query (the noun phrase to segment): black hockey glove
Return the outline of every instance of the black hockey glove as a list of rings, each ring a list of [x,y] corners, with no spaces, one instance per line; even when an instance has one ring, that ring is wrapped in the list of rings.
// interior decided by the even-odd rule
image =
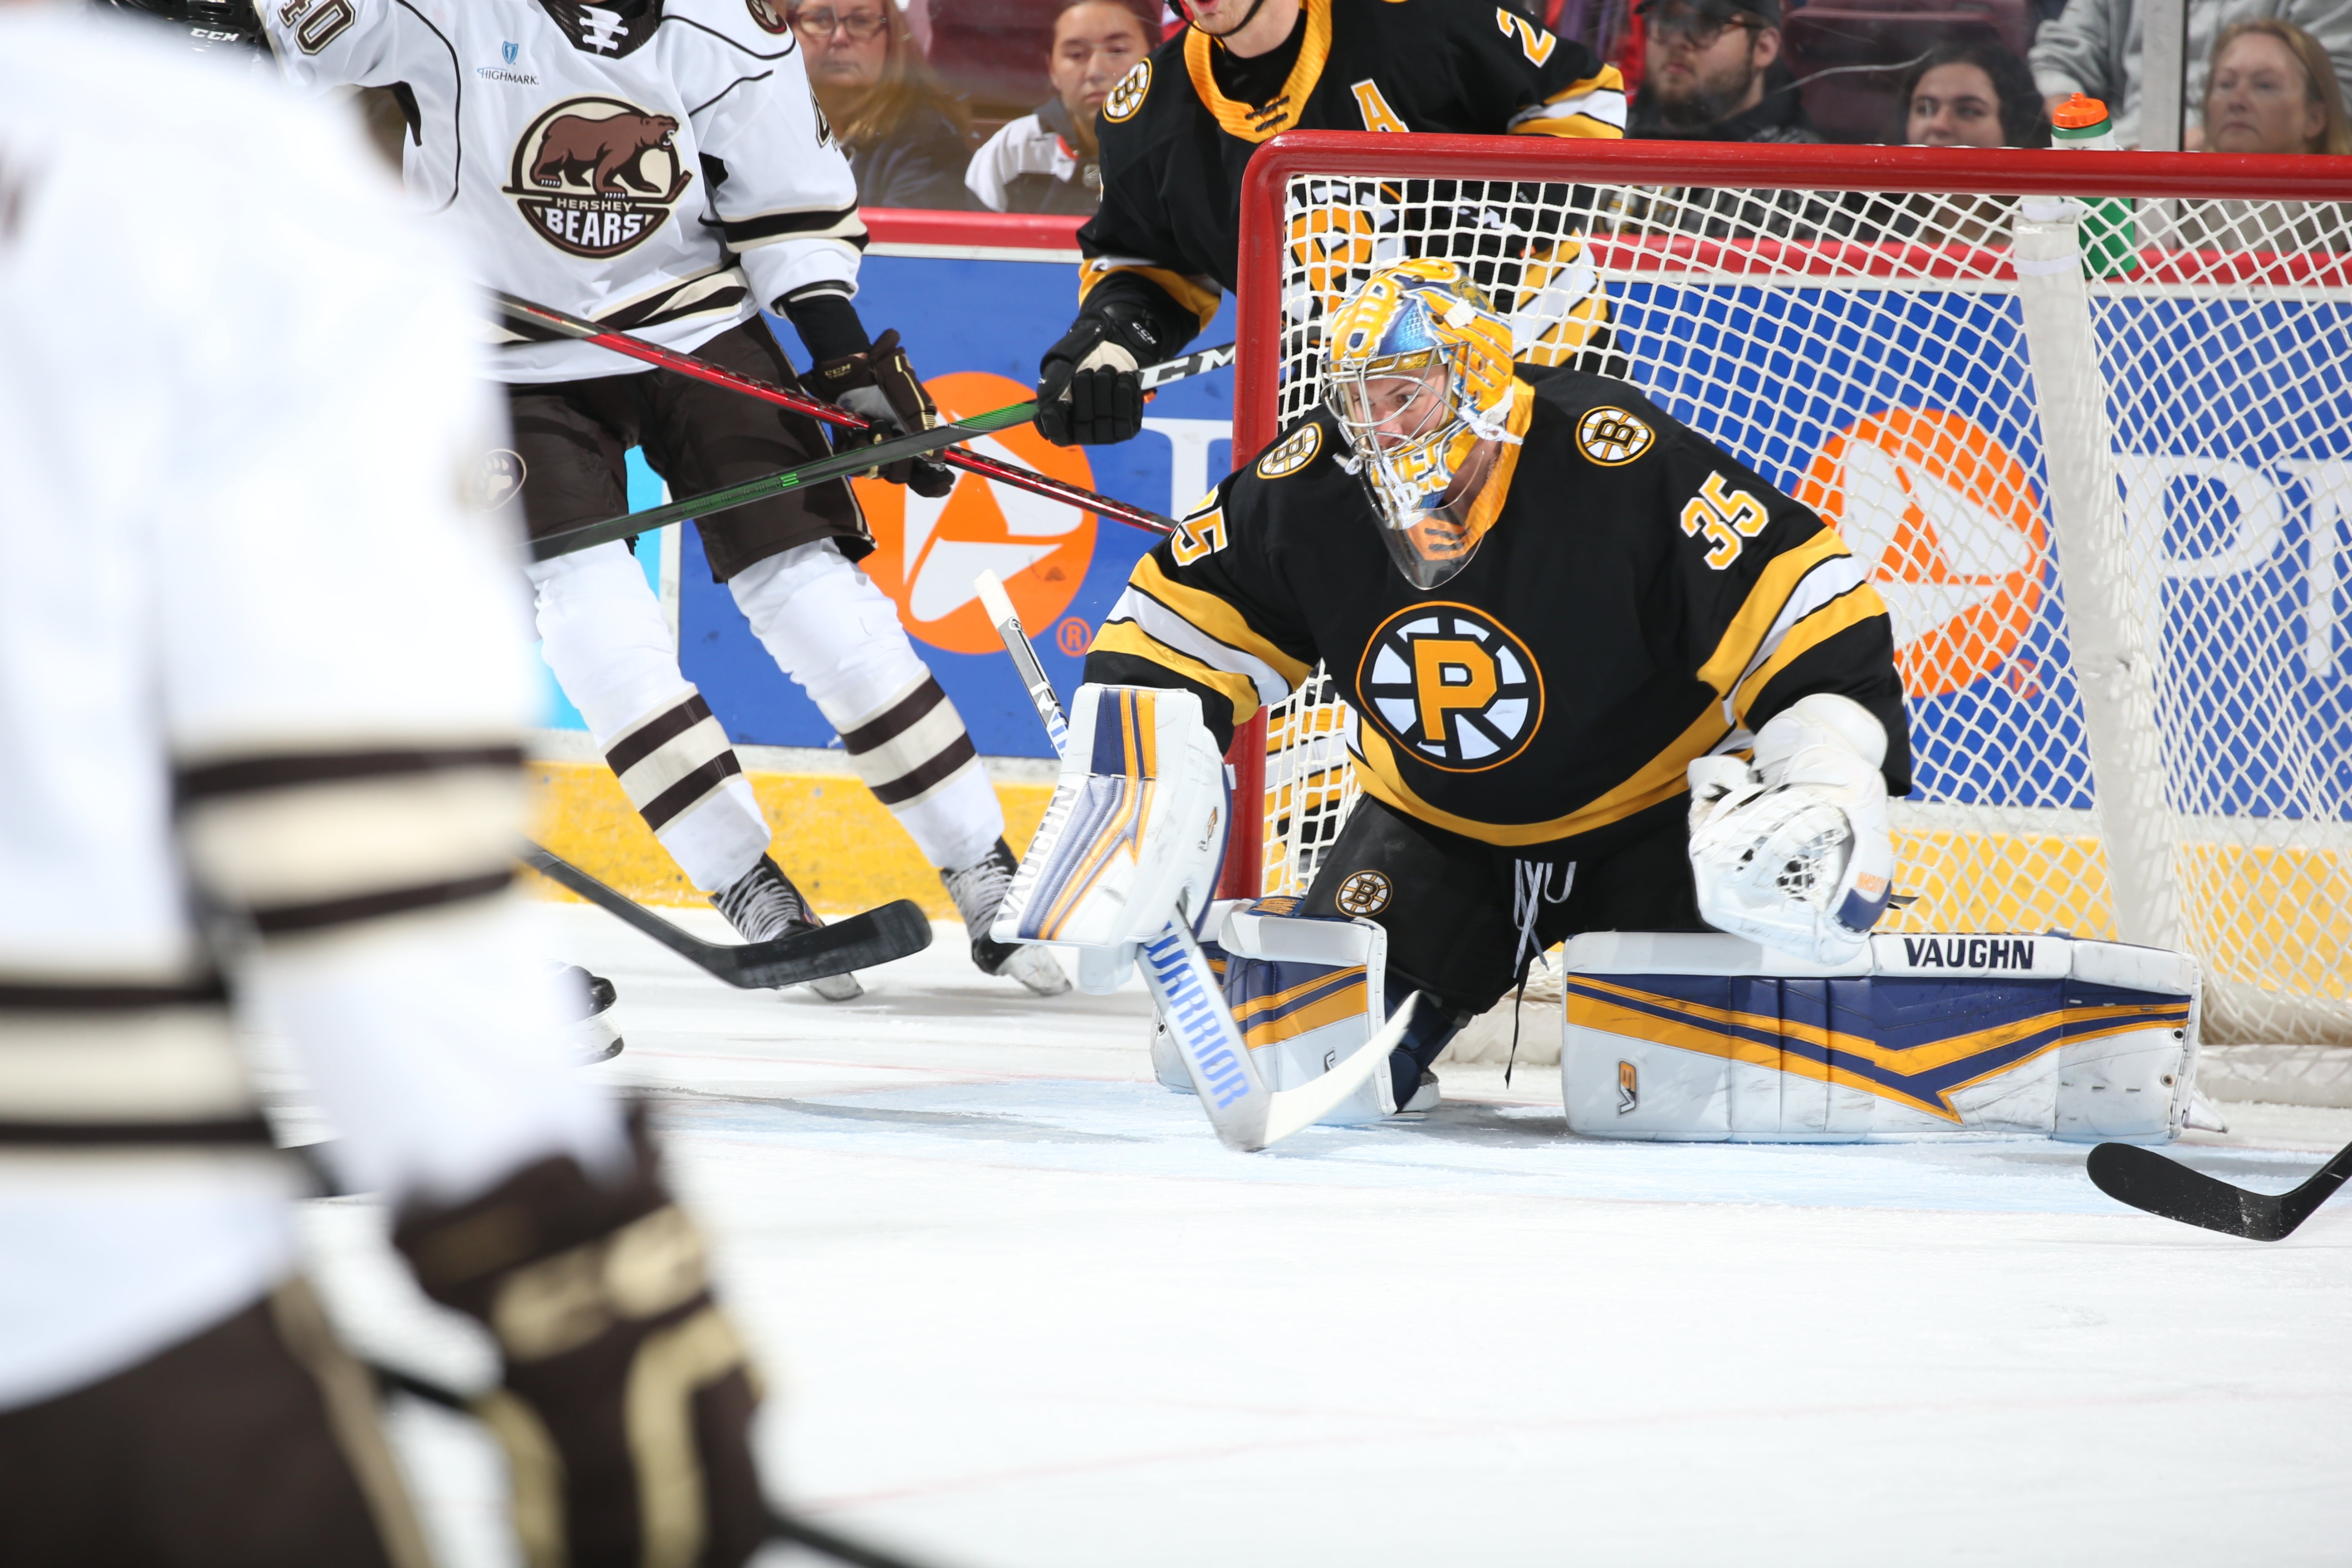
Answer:
[[[807,380],[818,395],[869,421],[872,428],[862,433],[834,427],[834,450],[841,452],[901,434],[935,427],[940,421],[935,404],[910,365],[895,329],[885,331],[867,351],[817,363]],[[956,483],[956,472],[936,458],[921,457],[883,465],[879,476],[929,499],[947,495]]]
[[[503,1386],[476,1402],[476,1411],[507,1450],[515,1524],[531,1568],[631,1568],[652,1562],[736,1568],[759,1550],[771,1526],[748,1438],[757,1384],[741,1346],[707,1289],[701,1238],[659,1183],[649,1144],[637,1126],[635,1167],[611,1185],[593,1179],[567,1156],[528,1166],[481,1197],[455,1208],[404,1213],[393,1237],[428,1296],[485,1322],[505,1357]]]
[[[1144,397],[1139,369],[1160,358],[1158,330],[1140,309],[1114,301],[1083,314],[1068,334],[1047,352],[1041,362],[1036,426],[1047,439],[1060,446],[1109,445],[1132,439],[1140,432]]]

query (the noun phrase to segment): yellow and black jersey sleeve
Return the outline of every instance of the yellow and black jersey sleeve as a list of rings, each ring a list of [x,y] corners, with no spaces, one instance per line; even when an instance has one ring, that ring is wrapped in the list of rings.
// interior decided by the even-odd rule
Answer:
[[[1216,315],[1223,289],[1233,286],[1234,263],[1230,238],[1217,245],[1213,230],[1230,230],[1230,218],[1219,225],[1212,213],[1171,211],[1166,143],[1204,113],[1192,94],[1180,37],[1139,63],[1114,89],[1097,121],[1102,200],[1096,213],[1077,232],[1083,258],[1078,280],[1081,307],[1118,299],[1146,309],[1160,330],[1160,342],[1172,353],[1197,334]]]
[[[1139,561],[1087,657],[1084,679],[1091,682],[1175,688],[1196,691],[1219,745],[1229,745],[1234,728],[1265,706],[1281,701],[1309,676],[1318,657],[1293,594],[1267,561],[1256,495],[1233,475],[1181,521],[1180,530]]]
[[[1602,62],[1580,42],[1555,36],[1509,5],[1461,5],[1452,45],[1465,101],[1510,107],[1505,123],[1491,128],[1501,133],[1615,140],[1625,135],[1628,105],[1622,79],[1615,67]]]
[[[1692,432],[1682,430],[1661,452],[1660,496],[1671,542],[1670,590],[1678,608],[1678,654],[1717,696],[1724,725],[1752,732],[1804,695],[1831,691],[1860,701],[1885,723],[1891,740],[1884,768],[1891,793],[1900,796],[1910,789],[1906,723],[1887,608],[1841,537],[1811,511]]]

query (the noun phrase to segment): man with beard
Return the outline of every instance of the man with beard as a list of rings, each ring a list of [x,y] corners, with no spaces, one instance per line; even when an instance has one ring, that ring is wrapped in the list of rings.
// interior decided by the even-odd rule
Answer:
[[[1824,140],[1809,122],[1787,68],[1780,63],[1780,0],[1651,0],[1639,9],[1646,35],[1645,77],[1633,106],[1627,135],[1645,139],[1770,142],[1817,142]]]

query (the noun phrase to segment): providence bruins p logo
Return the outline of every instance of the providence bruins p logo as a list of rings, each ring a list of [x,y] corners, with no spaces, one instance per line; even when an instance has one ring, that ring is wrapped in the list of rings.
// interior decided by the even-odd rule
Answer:
[[[1523,752],[1540,724],[1544,701],[1540,674],[1523,642],[1486,614],[1464,605],[1440,602],[1413,605],[1391,616],[1370,639],[1356,678],[1360,710],[1419,761],[1448,772],[1479,772],[1501,765]]]
[[[682,163],[672,139],[679,121],[669,115],[649,114],[615,98],[581,97],[554,105],[532,121],[514,149],[509,185],[503,188],[542,239],[571,254],[593,258],[614,257],[640,244],[658,229],[694,175]]]

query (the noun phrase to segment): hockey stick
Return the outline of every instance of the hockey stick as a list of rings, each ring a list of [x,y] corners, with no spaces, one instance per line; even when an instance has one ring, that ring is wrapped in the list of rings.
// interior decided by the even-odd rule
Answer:
[[[1390,1056],[1402,1042],[1421,998],[1415,992],[1370,1041],[1309,1083],[1286,1090],[1266,1089],[1192,931],[1180,919],[1140,949],[1146,980],[1220,1142],[1239,1152],[1258,1152],[1309,1126],[1349,1098],[1374,1070],[1386,1070]],[[1001,582],[992,572],[982,572],[974,583],[986,612],[1012,657],[1057,753],[1067,750],[1067,721]]]
[[[745,944],[711,943],[694,937],[535,843],[527,843],[524,862],[728,984],[746,989],[779,988],[876,965],[924,950],[932,941],[931,922],[914,901],[901,899],[804,933]]]
[[[871,430],[871,422],[847,410],[740,374],[696,356],[676,352],[561,310],[494,289],[493,297],[510,321],[583,342],[853,431]],[[1137,527],[1166,532],[1169,521],[1154,513],[1016,465],[950,447],[935,454],[944,463]],[[1160,375],[1149,384],[1156,386],[1232,362],[1235,346],[1231,343],[1150,368]]]
[[[769,1539],[799,1545],[857,1568],[918,1568],[911,1560],[877,1549],[775,1510],[772,1503],[769,1508]],[[378,1363],[362,1362],[383,1390],[398,1392],[461,1415],[479,1418],[472,1402],[457,1391],[415,1374]]]
[[[2166,1218],[2267,1243],[2290,1235],[2352,1175],[2352,1146],[2346,1147],[2298,1186],[2282,1194],[2254,1193],[2208,1175],[2144,1147],[2106,1142],[2093,1149],[2086,1163],[2087,1174],[2101,1190],[2120,1202]]]

